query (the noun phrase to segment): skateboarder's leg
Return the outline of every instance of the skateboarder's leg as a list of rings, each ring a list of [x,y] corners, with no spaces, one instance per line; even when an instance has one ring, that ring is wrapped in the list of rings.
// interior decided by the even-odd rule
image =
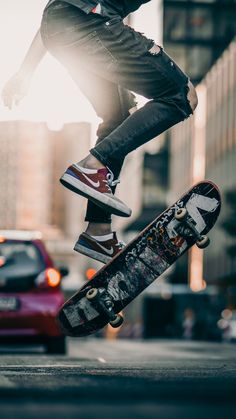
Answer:
[[[79,88],[87,98],[93,107],[97,115],[102,121],[99,125],[97,132],[97,140],[96,144],[98,144],[128,117],[132,113],[136,110],[136,104],[135,97],[132,93],[118,85],[103,78],[82,67],[80,57],[76,60],[74,54],[64,56],[63,49],[57,47],[57,42],[51,42],[49,50],[53,54],[69,72],[72,77]],[[98,236],[103,238],[105,234],[108,238],[104,244],[103,240],[103,247],[108,246],[108,249],[114,248],[115,255],[122,244],[118,240],[115,233],[111,229],[111,214],[98,206],[89,200],[85,220],[89,222],[86,231],[80,237],[74,248],[79,251],[80,241],[87,242],[91,246],[96,248],[96,243],[91,236]],[[115,178],[118,178],[123,162],[119,160],[113,169]],[[101,261],[107,261],[108,255],[99,255]],[[115,193],[116,186],[112,186],[112,192]],[[98,245],[97,250],[99,251]]]
[[[103,42],[104,48],[108,49],[113,58],[114,66],[108,75],[104,69],[104,76],[108,77],[114,81],[118,80],[122,86],[149,99],[148,103],[127,119],[116,129],[106,137],[103,143],[97,145],[90,151],[93,156],[105,165],[112,168],[116,161],[123,158],[129,153],[135,149],[191,115],[197,106],[197,97],[195,89],[189,79],[163,49],[119,21],[114,20],[108,25],[104,25],[104,31],[99,32],[99,40]],[[106,31],[110,36],[107,40]],[[91,157],[87,159],[91,164]]]
[[[62,31],[60,22],[54,21],[50,28],[51,39],[56,37],[58,42],[58,49],[63,53],[66,60],[73,56],[75,61],[82,62],[83,67],[105,79],[144,96],[150,100],[144,107],[128,118],[101,142],[94,147],[87,159],[83,160],[83,165],[86,169],[86,175],[94,184],[105,185],[104,189],[93,190],[89,199],[94,199],[112,212],[125,216],[130,215],[130,210],[123,204],[114,200],[108,182],[108,175],[105,168],[114,169],[118,163],[123,160],[128,153],[189,116],[195,108],[194,89],[189,83],[188,78],[168,56],[158,46],[154,46],[153,42],[123,24],[119,17],[113,19],[108,22],[100,16],[87,15],[74,7],[67,17],[67,23],[71,25],[70,30]],[[65,183],[73,182],[71,189],[85,196],[89,187],[81,174],[81,168],[76,165],[66,176]],[[79,181],[73,181],[74,177],[78,177]],[[189,102],[191,92],[193,100]]]
[[[105,138],[127,118],[137,110],[135,96],[128,90],[93,73],[84,68],[77,62],[67,59],[65,60],[59,56],[60,61],[67,69],[81,91],[89,101],[93,107],[97,115],[101,120],[97,130],[97,138],[96,145],[100,143]],[[111,213],[106,211],[95,204],[89,200],[85,220],[91,223],[98,223],[103,224],[111,223]],[[114,179],[118,179],[123,163],[123,159],[118,161],[117,161],[113,168]],[[103,225],[94,227],[96,230],[103,229]],[[116,186],[111,187],[113,193],[115,193]],[[97,167],[95,164],[94,168],[101,168],[103,165]],[[106,233],[108,226],[104,226]],[[79,163],[83,166],[83,161]]]
[[[97,133],[98,138],[96,144],[100,143],[109,134],[127,118],[136,106],[135,97],[131,92],[97,74],[93,73],[93,68],[89,69],[83,66],[83,57],[79,51],[68,48],[68,43],[75,41],[77,35],[84,37],[83,27],[89,26],[91,30],[105,20],[100,16],[96,17],[95,15],[88,17],[91,21],[92,25],[87,21],[87,15],[82,12],[77,8],[67,4],[64,6],[57,7],[56,4],[46,11],[42,21],[41,31],[43,40],[48,50],[65,66],[80,89],[89,100],[98,116],[102,121],[98,128]],[[110,212],[105,211],[90,201],[88,205],[88,209],[86,217],[86,221],[101,223],[111,222],[111,217]],[[112,170],[116,180],[118,177],[124,160],[119,160]],[[94,168],[100,169],[104,167],[102,164],[95,160]],[[115,191],[115,186],[111,186],[112,193]],[[82,167],[84,162],[80,162]],[[84,16],[86,21],[84,22]]]
[[[83,73],[82,68],[80,72],[72,75],[75,81],[92,105],[96,113],[102,120],[97,131],[97,140],[96,144],[98,144],[128,117],[132,113],[136,110],[136,104],[134,95],[130,92],[115,84],[107,81],[87,71]],[[120,251],[124,246],[123,242],[119,241],[115,232],[112,231],[111,218],[111,214],[98,206],[91,201],[88,201],[87,210],[85,219],[88,223],[86,230],[79,237],[74,247],[74,250],[100,261],[106,263]],[[114,166],[113,171],[115,178],[119,177],[120,171],[123,164],[123,159]],[[114,186],[111,191],[115,193],[116,186]]]
[[[90,73],[89,76],[90,87],[91,86],[91,82],[96,80],[96,88],[89,92],[84,85],[81,89],[94,108],[97,114],[102,120],[98,128],[96,146],[100,143],[129,116],[133,113],[136,107],[135,99],[133,94],[125,89],[115,84],[100,78]],[[85,220],[91,223],[111,223],[111,213],[106,211],[99,207],[91,201],[88,201],[88,205]],[[112,169],[115,179],[118,179],[123,163],[124,159],[118,160]],[[115,193],[116,185],[112,186],[111,187],[113,194]],[[95,226],[95,229],[100,229],[100,226]]]

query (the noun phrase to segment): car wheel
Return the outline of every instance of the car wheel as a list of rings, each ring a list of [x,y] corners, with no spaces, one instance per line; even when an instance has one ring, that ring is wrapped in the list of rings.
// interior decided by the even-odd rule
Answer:
[[[66,354],[66,339],[64,336],[60,336],[58,337],[52,337],[47,340],[46,347],[46,353],[51,354]]]

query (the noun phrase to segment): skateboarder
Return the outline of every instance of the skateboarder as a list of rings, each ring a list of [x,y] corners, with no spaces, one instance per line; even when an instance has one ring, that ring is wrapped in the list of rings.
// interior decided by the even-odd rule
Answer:
[[[96,145],[84,159],[70,166],[62,176],[60,180],[63,185],[88,199],[88,206],[85,220],[89,223],[86,231],[81,234],[75,245],[75,250],[103,262],[107,261],[123,248],[111,226],[111,214],[127,217],[131,215],[131,210],[114,195],[119,176],[125,157],[132,151],[192,114],[197,105],[197,98],[195,90],[189,79],[159,45],[123,23],[124,18],[149,0],[103,0],[99,1],[95,0],[50,0],[44,11],[40,28],[35,37],[18,72],[6,83],[2,93],[3,101],[9,108],[27,93],[29,83],[37,66],[48,50],[68,71],[81,90],[91,103],[97,114],[103,120],[98,128]],[[142,108],[135,110],[136,102],[132,92],[142,95],[149,100]]]

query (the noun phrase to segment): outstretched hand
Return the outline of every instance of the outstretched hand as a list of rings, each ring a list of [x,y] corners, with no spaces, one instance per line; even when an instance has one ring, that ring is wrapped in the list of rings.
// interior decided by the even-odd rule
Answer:
[[[18,105],[21,100],[27,95],[29,88],[30,81],[29,77],[26,76],[19,72],[17,72],[8,80],[3,88],[1,96],[3,101],[4,105],[10,109],[15,105]]]

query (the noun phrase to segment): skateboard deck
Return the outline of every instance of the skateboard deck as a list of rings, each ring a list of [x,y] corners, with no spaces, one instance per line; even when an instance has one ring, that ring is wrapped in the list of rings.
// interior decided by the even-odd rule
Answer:
[[[210,243],[206,235],[215,223],[220,212],[221,204],[220,194],[216,185],[209,181],[204,181],[195,185],[174,204],[159,215],[118,254],[107,264],[98,271],[92,279],[88,282],[68,300],[64,304],[58,313],[57,320],[61,329],[66,336],[85,336],[96,332],[109,323],[114,327],[118,327],[122,322],[122,317],[118,314],[125,307],[177,260],[184,253],[195,244],[202,249]]]

